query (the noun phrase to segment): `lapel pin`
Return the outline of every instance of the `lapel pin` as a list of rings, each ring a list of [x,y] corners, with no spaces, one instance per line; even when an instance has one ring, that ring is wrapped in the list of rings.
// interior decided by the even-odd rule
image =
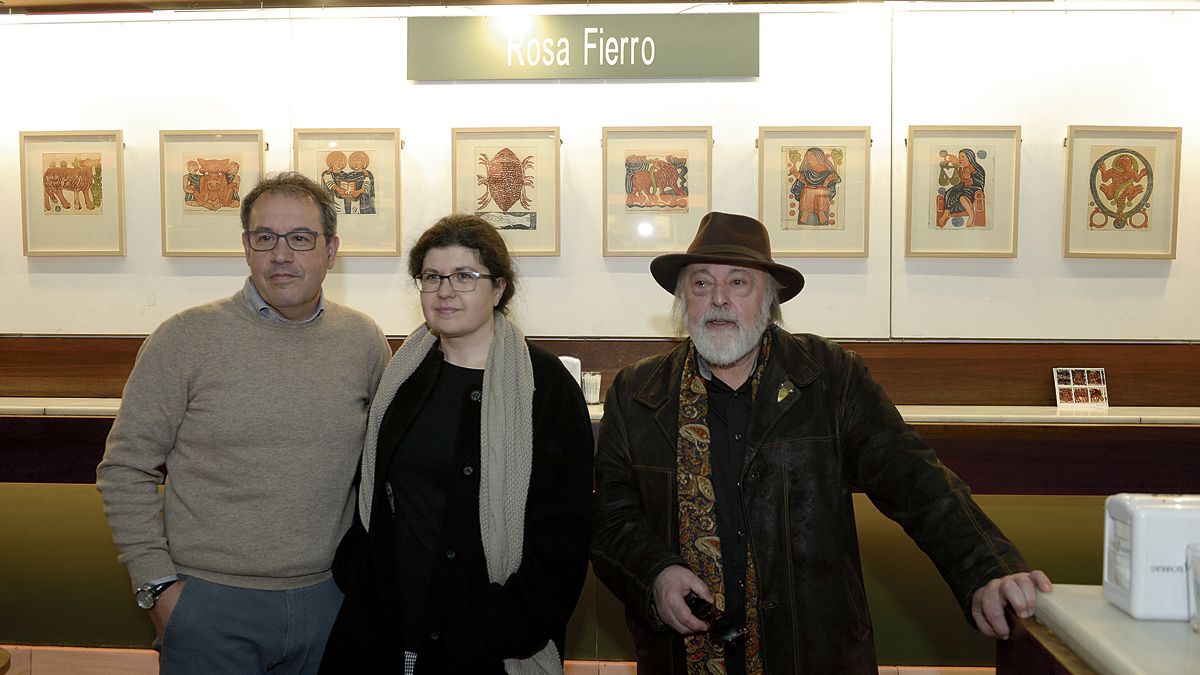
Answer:
[[[785,385],[781,385],[777,393],[777,403],[780,403],[790,395],[791,391],[789,387]]]

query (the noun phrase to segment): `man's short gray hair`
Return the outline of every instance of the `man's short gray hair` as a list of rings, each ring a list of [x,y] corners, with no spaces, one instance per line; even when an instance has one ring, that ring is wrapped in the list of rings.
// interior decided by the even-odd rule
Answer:
[[[689,334],[687,308],[686,284],[682,283],[682,278],[688,267],[684,267],[680,272],[680,278],[675,286],[674,300],[671,311],[671,319],[674,330],[677,337],[685,337]],[[764,276],[767,280],[770,303],[768,309],[771,324],[782,324],[782,313],[779,295],[782,285],[770,274],[761,270],[755,270]]]

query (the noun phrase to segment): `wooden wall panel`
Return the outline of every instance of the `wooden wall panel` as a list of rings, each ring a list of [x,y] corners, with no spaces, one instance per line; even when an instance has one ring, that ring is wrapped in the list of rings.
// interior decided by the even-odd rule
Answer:
[[[1134,343],[952,343],[848,342],[844,344],[862,355],[877,380],[899,404],[988,405],[1055,405],[1051,372],[1054,367],[1105,367],[1111,406],[1200,406],[1200,344]]]
[[[121,393],[144,337],[6,337],[0,337],[0,396],[77,397],[120,397]]]
[[[992,405],[1054,405],[1051,367],[1106,367],[1112,406],[1198,406],[1200,397],[1200,344],[1130,343],[1006,343],[860,342],[846,341],[841,344],[860,353],[880,383],[897,404]],[[143,337],[28,337],[0,336],[0,396],[85,397],[119,397]],[[677,343],[666,339],[591,338],[533,338],[552,353],[580,357],[584,370],[601,371],[604,391],[621,368],[643,358],[669,349]],[[402,342],[399,338],[391,340],[394,349]]]

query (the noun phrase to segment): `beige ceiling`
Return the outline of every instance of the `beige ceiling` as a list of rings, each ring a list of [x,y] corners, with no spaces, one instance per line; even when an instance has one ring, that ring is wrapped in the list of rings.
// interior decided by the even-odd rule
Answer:
[[[0,0],[0,13],[10,12],[30,14],[147,12],[159,9],[198,9],[324,7],[373,7],[518,5],[565,4],[590,4],[585,0],[411,0],[405,3],[392,0]],[[809,0],[783,0],[775,4],[824,4]],[[748,0],[728,0],[717,4],[763,4],[761,0],[752,3]],[[606,4],[634,4],[632,0],[600,0]],[[879,2],[883,0],[824,0],[824,2]],[[680,0],[638,0],[637,4],[660,2],[676,2]]]

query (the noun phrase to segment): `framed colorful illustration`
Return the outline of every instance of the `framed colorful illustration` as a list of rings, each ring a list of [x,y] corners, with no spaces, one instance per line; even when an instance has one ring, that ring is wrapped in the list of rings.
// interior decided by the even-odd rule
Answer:
[[[1016,251],[1021,137],[1019,126],[910,126],[907,141],[907,182],[906,255],[912,257],[1016,257]]]
[[[1067,257],[1175,259],[1176,251],[1182,131],[1180,127],[1135,127],[1069,126],[1067,142],[1068,150],[1063,253]]]
[[[759,218],[769,230],[773,253],[778,256],[833,257],[866,257],[868,249],[870,131],[868,127],[760,127],[757,147],[759,154]]]
[[[400,141],[398,129],[294,129],[294,165],[296,171],[321,183],[333,198],[338,212],[339,256],[397,256],[400,251],[401,186]]]
[[[558,127],[523,127],[519,128],[457,128],[452,130],[452,199],[455,212],[473,214],[487,220],[500,230],[511,253],[518,256],[559,256],[559,174],[560,141]]]
[[[251,189],[262,178],[264,163],[263,135],[259,130],[212,131],[160,131],[162,252],[164,256],[242,256],[240,208],[242,194]]]
[[[123,256],[125,252],[123,174],[123,143],[121,131],[34,131],[20,133],[20,149],[23,253],[27,256]]]
[[[667,252],[681,252],[687,249],[704,215],[711,210],[711,175],[712,137],[711,127],[605,127],[603,137],[604,256],[653,256]]]

